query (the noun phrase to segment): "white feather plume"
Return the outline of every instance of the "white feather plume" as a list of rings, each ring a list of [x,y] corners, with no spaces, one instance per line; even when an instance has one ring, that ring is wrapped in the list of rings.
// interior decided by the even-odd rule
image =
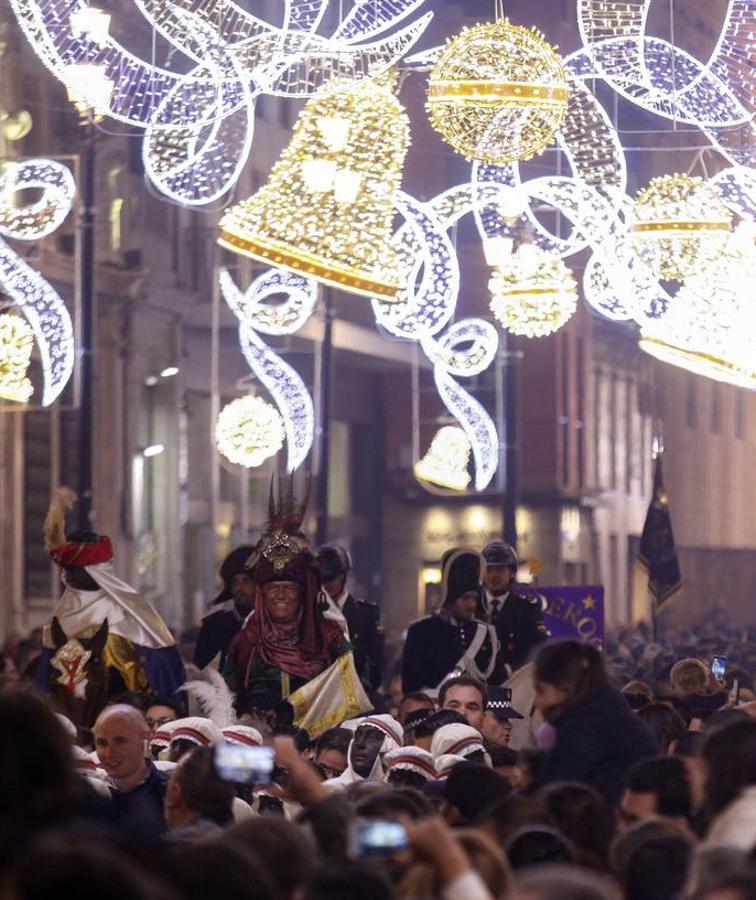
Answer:
[[[203,680],[194,680],[187,682],[180,687],[184,690],[199,703],[203,715],[210,719],[219,728],[224,728],[238,723],[234,707],[235,695],[229,688],[223,676],[215,669],[210,666],[200,672]]]

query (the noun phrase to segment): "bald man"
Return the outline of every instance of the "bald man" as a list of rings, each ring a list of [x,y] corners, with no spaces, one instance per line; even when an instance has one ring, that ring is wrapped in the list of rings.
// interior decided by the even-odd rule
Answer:
[[[136,708],[123,704],[108,706],[100,715],[94,725],[95,748],[101,764],[109,776],[115,818],[125,826],[137,829],[144,836],[150,837],[162,833],[166,827],[163,810],[167,781],[167,776],[158,770],[148,757],[147,742],[149,730],[144,716]]]

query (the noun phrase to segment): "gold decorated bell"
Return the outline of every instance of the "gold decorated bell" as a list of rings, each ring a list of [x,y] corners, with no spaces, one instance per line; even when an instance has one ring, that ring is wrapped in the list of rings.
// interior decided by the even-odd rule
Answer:
[[[33,385],[26,375],[31,361],[34,339],[32,330],[25,320],[14,314],[0,314],[0,398],[20,403],[26,403],[33,394]]]
[[[219,243],[230,250],[315,278],[321,282],[353,293],[390,299],[396,296],[401,285],[399,263],[390,245],[395,211],[394,202],[410,141],[408,117],[388,82],[367,79],[356,82],[331,84],[308,101],[298,119],[290,142],[273,168],[266,184],[249,198],[233,206],[222,218]]]
[[[463,492],[468,486],[471,479],[468,469],[471,449],[470,441],[459,426],[448,425],[440,428],[434,437],[427,454],[414,465],[414,474],[420,481]]]

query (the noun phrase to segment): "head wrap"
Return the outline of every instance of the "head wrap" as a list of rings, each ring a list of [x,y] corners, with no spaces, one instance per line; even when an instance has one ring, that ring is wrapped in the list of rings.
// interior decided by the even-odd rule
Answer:
[[[456,723],[441,727],[433,735],[431,746],[431,752],[435,760],[442,755],[451,754],[466,757],[477,751],[483,751],[488,759],[488,764],[491,764],[483,742],[483,738],[479,731],[471,726]]]
[[[64,729],[69,738],[74,742],[77,740],[77,729],[74,723],[66,716],[60,713],[55,713],[56,717]]]
[[[346,769],[341,775],[324,783],[327,788],[337,790],[343,790],[351,784],[361,781],[385,781],[385,773],[382,760],[386,753],[402,748],[403,732],[402,725],[391,716],[387,714],[369,716],[361,719],[349,720],[357,725],[354,730],[364,727],[370,727],[376,729],[384,734],[384,738],[370,773],[365,779],[352,769],[351,754],[354,738],[350,744],[347,756],[348,762]]]
[[[235,725],[220,729],[225,741],[234,744],[246,746],[262,746],[263,742],[262,736],[258,730],[249,726]]]
[[[434,760],[438,779],[445,779],[456,765],[466,762],[465,757],[454,754],[443,754]]]
[[[286,497],[282,498],[280,488],[278,503],[276,507],[271,484],[270,515],[266,531],[261,537],[247,563],[248,572],[257,586],[253,611],[246,621],[244,627],[234,640],[234,658],[242,676],[241,683],[247,686],[254,657],[258,656],[272,666],[295,676],[311,679],[322,672],[331,661],[329,647],[342,638],[342,631],[335,623],[324,620],[319,608],[320,577],[306,537],[301,529],[307,503],[297,504],[293,497],[293,486],[291,482]],[[296,621],[286,625],[275,623],[270,619],[263,597],[262,586],[274,582],[295,582],[300,590],[300,610]]]
[[[433,758],[429,752],[417,746],[409,746],[390,751],[383,756],[383,766],[388,776],[393,769],[409,771],[420,775],[429,781],[435,780],[437,776]]]
[[[187,717],[170,723],[173,727],[170,737],[170,745],[179,740],[189,741],[197,745],[206,747],[219,743],[224,739],[220,730],[211,720],[203,717]]]
[[[178,719],[160,725],[149,739],[149,746],[151,751],[156,750],[161,751],[165,749],[170,745],[171,737],[176,725],[184,720]]]

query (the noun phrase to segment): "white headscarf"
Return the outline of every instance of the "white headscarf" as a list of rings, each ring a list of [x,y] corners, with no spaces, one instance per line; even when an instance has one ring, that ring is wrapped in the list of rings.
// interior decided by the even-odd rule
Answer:
[[[224,740],[229,743],[246,746],[262,746],[263,740],[261,733],[255,728],[250,726],[238,725],[233,725],[221,729]]]
[[[109,634],[113,634],[150,649],[159,649],[176,645],[171,632],[155,608],[132,587],[116,576],[111,562],[84,566],[85,570],[99,586],[101,590],[91,591],[77,590],[68,585],[55,607],[53,616],[57,618],[66,634],[71,637],[79,634],[107,619]],[[44,627],[43,645],[52,649],[54,645],[49,624]],[[65,570],[61,576],[65,584]]]
[[[458,723],[454,723],[439,728],[433,735],[431,746],[431,752],[435,760],[444,755],[453,755],[466,757],[478,751],[483,751],[488,766],[492,765],[491,759],[486,750],[481,733],[471,726]]]
[[[418,746],[406,746],[387,752],[383,758],[383,764],[387,777],[393,770],[402,770],[417,773],[429,781],[434,780],[437,776],[433,757],[429,752]]]
[[[173,727],[171,731],[170,745],[179,740],[187,740],[199,746],[212,746],[223,741],[223,735],[216,725],[209,719],[201,717],[187,717],[170,723]]]
[[[324,782],[325,787],[332,790],[342,790],[352,784],[362,781],[372,781],[381,782],[385,781],[385,773],[382,760],[385,754],[402,746],[403,738],[403,728],[392,716],[384,714],[369,716],[357,721],[357,729],[364,726],[374,728],[384,733],[384,739],[372,767],[371,771],[365,779],[353,770],[351,759],[351,754],[354,738],[349,746],[348,755],[348,764],[342,775]]]

